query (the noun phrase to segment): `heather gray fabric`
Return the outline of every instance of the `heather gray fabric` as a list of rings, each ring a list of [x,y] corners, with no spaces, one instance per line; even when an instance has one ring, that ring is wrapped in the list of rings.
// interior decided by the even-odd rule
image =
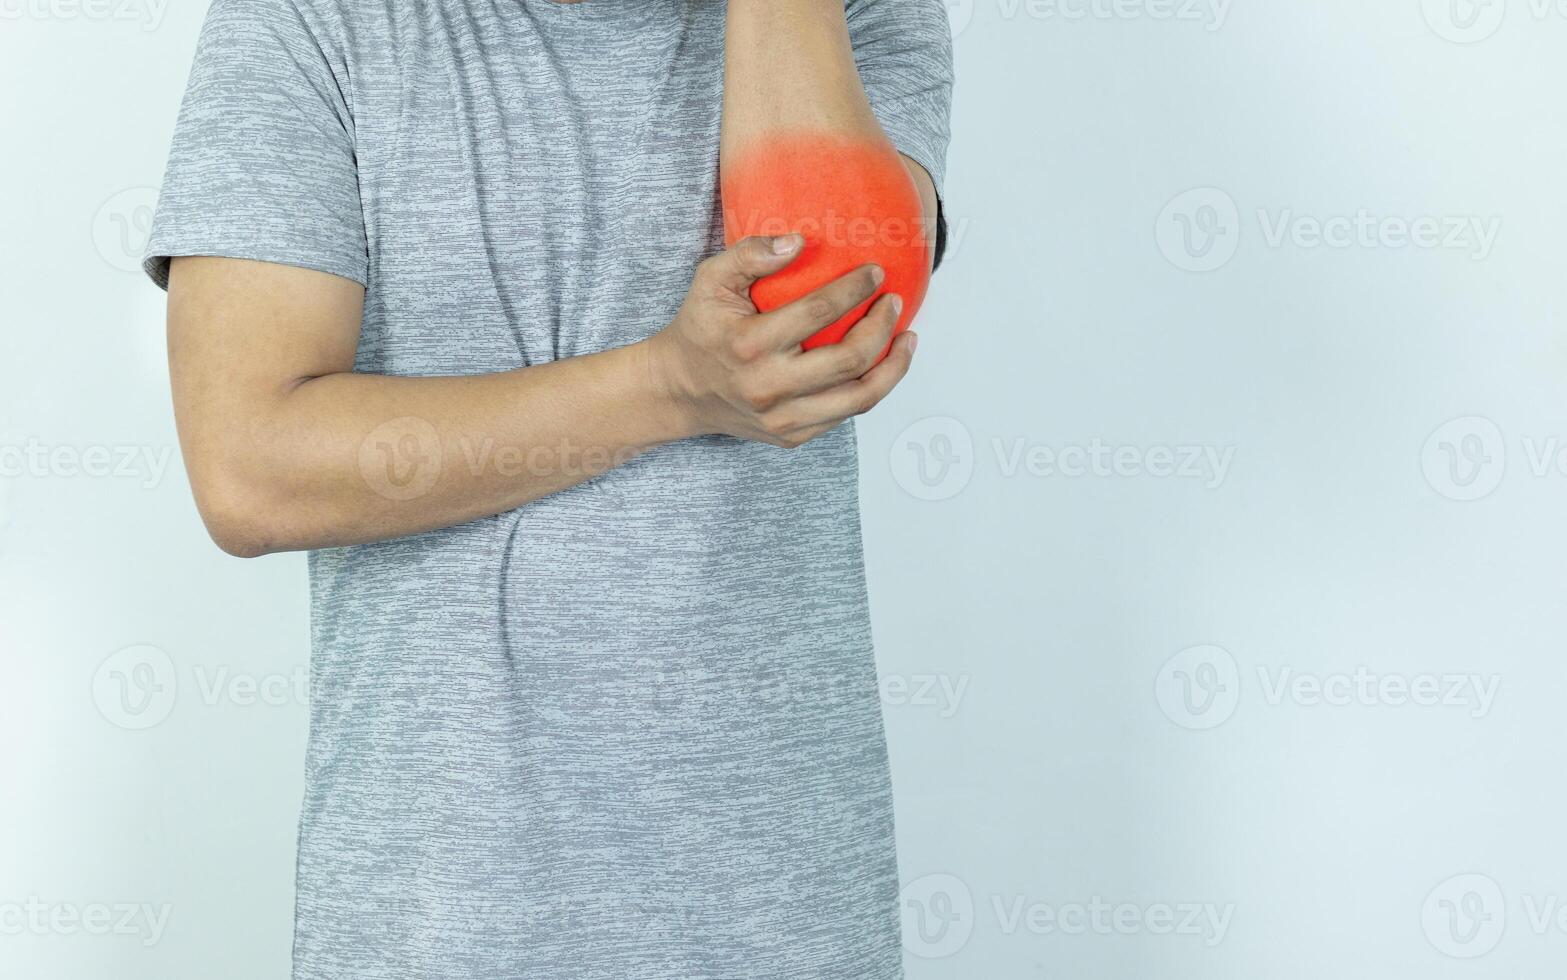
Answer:
[[[854,429],[847,425],[794,453],[720,437],[670,444],[585,485],[495,518],[382,544],[312,554],[313,637],[311,729],[299,843],[296,978],[883,978],[901,976],[892,809],[861,556]],[[697,261],[720,247],[715,184],[724,10],[721,0],[592,0],[564,7],[539,0],[216,0],[203,33],[149,247],[148,274],[164,285],[169,256],[210,253],[321,269],[368,285],[358,371],[400,375],[489,373],[627,344],[660,329],[676,311]],[[950,39],[942,0],[849,0],[857,56],[879,116],[897,145],[942,180],[950,83]]]

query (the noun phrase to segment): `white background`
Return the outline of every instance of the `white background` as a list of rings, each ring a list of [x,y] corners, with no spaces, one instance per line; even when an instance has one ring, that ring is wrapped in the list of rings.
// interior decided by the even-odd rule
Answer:
[[[861,428],[866,541],[897,796],[909,977],[1086,980],[1551,977],[1567,966],[1563,764],[1567,404],[1563,258],[1567,11],[1536,0],[967,0],[952,3],[959,73],[947,199],[955,243],[923,318],[916,372]],[[283,978],[290,948],[293,843],[305,732],[306,596],[303,558],[227,559],[204,538],[179,464],[167,395],[162,295],[134,272],[204,6],[199,0],[0,0],[0,216],[0,741],[0,976],[45,980]]]

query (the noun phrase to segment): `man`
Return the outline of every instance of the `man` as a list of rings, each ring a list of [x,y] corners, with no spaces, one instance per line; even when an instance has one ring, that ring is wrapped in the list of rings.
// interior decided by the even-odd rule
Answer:
[[[386,4],[299,0],[215,0],[198,51],[149,248],[148,273],[169,288],[169,342],[177,421],[197,503],[217,543],[235,555],[310,550],[313,636],[311,732],[299,842],[294,973],[297,978],[895,977],[901,975],[890,789],[869,632],[850,417],[871,408],[904,376],[915,348],[912,333],[891,342],[901,297],[881,293],[883,270],[868,263],[798,301],[759,315],[748,290],[811,247],[797,234],[747,239],[724,251],[716,197],[720,126],[813,121],[891,140],[933,219],[947,136],[951,46],[941,0],[411,0]],[[802,340],[871,302],[842,343],[803,351]]]

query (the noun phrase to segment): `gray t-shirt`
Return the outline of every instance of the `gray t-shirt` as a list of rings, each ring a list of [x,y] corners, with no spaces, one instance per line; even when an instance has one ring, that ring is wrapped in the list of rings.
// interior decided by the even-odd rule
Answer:
[[[671,443],[578,487],[490,519],[388,542],[312,553],[311,727],[299,841],[294,977],[304,980],[471,978],[884,978],[901,976],[892,803],[868,617],[859,523],[854,428],[847,424],[796,452],[718,436]],[[325,270],[367,286],[357,371],[393,375],[490,373],[626,345],[661,329],[677,310],[696,264],[721,246],[716,180],[725,6],[721,0],[499,0],[214,0],[200,43],[149,245],[148,274],[165,285],[169,255],[225,255]],[[942,181],[951,81],[950,36],[942,0],[847,0],[856,55],[878,116],[897,146]]]

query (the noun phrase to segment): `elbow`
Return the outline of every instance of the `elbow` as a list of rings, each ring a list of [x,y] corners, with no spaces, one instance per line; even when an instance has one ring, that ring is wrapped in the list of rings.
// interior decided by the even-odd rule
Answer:
[[[225,553],[236,558],[257,558],[283,550],[275,544],[280,538],[279,529],[273,526],[275,510],[266,504],[266,493],[260,488],[232,474],[206,474],[200,477],[192,471],[192,487],[198,511],[211,540]]]
[[[199,508],[205,526],[212,541],[225,553],[236,558],[249,559],[261,557],[281,550],[268,544],[270,537],[254,509],[241,505],[227,503],[220,505],[211,505]]]
[[[259,538],[249,533],[243,528],[226,524],[220,524],[209,521],[206,526],[213,541],[223,552],[232,557],[252,560],[275,552],[262,544]]]
[[[901,332],[913,323],[927,292],[933,266],[935,193],[928,176],[886,140],[855,136],[782,134],[757,139],[722,162],[721,186],[726,240],[732,243],[754,234],[773,235],[791,231],[805,235],[807,247],[791,266],[752,285],[749,298],[764,314],[798,300],[861,265],[876,264],[886,274],[879,293],[897,293],[905,304],[894,331]],[[865,312],[861,307],[805,341],[806,349],[840,341]]]

